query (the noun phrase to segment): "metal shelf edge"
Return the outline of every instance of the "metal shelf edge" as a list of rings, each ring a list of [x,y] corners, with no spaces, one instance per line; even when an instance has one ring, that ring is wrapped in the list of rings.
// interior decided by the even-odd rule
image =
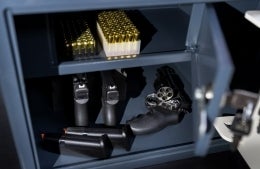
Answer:
[[[123,4],[121,0],[106,1],[100,0],[102,1],[91,1],[79,0],[72,3],[70,0],[56,1],[36,0],[38,1],[26,1],[23,3],[6,3],[7,7],[11,9],[13,13],[18,15],[23,14],[49,13],[54,12],[76,11],[81,10],[94,10],[98,9],[119,8],[130,8],[151,7],[156,6],[154,7],[173,5],[189,4],[196,3],[209,3],[220,2],[235,1],[239,1],[237,0],[181,0],[183,1],[177,0],[160,0],[162,1],[154,0],[147,1],[133,0],[125,0]]]
[[[137,168],[149,165],[149,166],[174,160],[178,160],[186,158],[194,157],[194,143],[190,143],[188,144],[180,145],[176,147],[170,147],[162,149],[145,152],[134,154],[133,154],[126,156],[122,156],[105,160],[101,161],[99,161],[99,164],[95,161],[88,163],[77,164],[66,166],[58,166],[54,168],[61,169],[88,168],[102,169],[106,169],[123,168],[128,169],[133,168]],[[209,148],[209,153],[214,153],[223,151],[228,149],[229,144],[221,139],[217,139],[212,141],[212,145],[210,149]]]
[[[130,59],[112,60],[107,60],[103,59],[95,60],[73,61],[63,62],[62,63],[58,65],[58,74],[61,75],[72,74],[86,72],[90,72],[106,70],[113,69],[125,68],[143,66],[155,65],[171,63],[178,62],[184,62],[191,61],[191,54],[187,52],[183,51],[181,52],[172,52],[153,54],[147,54],[138,56],[135,58]]]

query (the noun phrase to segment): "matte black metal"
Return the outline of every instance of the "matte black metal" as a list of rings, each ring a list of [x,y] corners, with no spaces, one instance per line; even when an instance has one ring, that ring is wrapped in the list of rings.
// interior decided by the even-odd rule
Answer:
[[[80,135],[97,136],[95,137],[101,136],[105,134],[107,135],[113,144],[113,145],[117,146],[117,145],[122,147],[126,149],[128,151],[130,151],[132,144],[135,138],[135,136],[132,131],[129,125],[122,125],[119,127],[101,127],[97,128],[97,127],[92,128],[80,127],[68,127],[65,131],[66,134],[75,135]]]
[[[174,69],[168,66],[164,66],[157,69],[156,79],[154,83],[154,87],[156,91],[159,90],[160,87],[164,87],[165,86],[169,87],[173,89],[174,98],[180,101],[181,103],[181,105],[178,111],[182,111],[187,112],[185,113],[191,112],[191,100],[187,94],[184,89],[184,85],[179,76],[175,71]]]
[[[156,107],[156,108],[149,112],[145,114],[141,114],[126,122],[131,126],[131,128],[132,130],[135,135],[140,135],[154,133],[161,130],[169,125],[171,125],[179,123],[183,118],[185,114],[182,112],[178,112],[178,111],[170,113],[168,111],[161,107]]]
[[[74,109],[75,115],[74,113],[75,121],[75,125],[78,126],[86,126],[88,125],[88,121],[87,106],[86,104],[81,104],[77,103],[74,99]]]
[[[174,91],[175,97],[179,90],[183,90],[184,86],[184,85],[179,77],[175,72],[174,69],[173,69],[168,66],[164,66],[157,69],[156,78],[155,82],[154,83],[154,87],[156,91],[160,89],[159,88],[166,86],[167,86],[171,87]]]
[[[185,114],[191,112],[191,101],[189,97],[184,90],[184,85],[179,77],[172,68],[168,66],[164,66],[157,69],[156,80],[155,78],[154,87],[156,92],[151,94],[147,96],[146,101],[146,107],[150,110],[148,113],[139,115],[126,122],[129,124],[134,134],[139,135],[153,133],[159,131],[167,126],[179,123],[183,118]],[[172,91],[171,96],[164,96],[160,99],[158,92],[158,91],[162,90],[167,90]],[[166,101],[163,97],[167,98]]]
[[[103,71],[101,72],[102,82],[102,109],[104,125],[105,124],[108,126],[115,126],[117,122],[117,118],[115,112],[115,106],[119,101],[119,93],[117,85],[114,78],[112,76],[113,70],[111,71]]]
[[[73,90],[74,96],[74,109],[75,125],[78,126],[87,126],[88,124],[88,115],[87,104],[89,100],[89,92],[87,84],[87,79],[86,74],[76,74],[78,75],[73,78],[73,84],[74,92]]]
[[[113,150],[113,147],[111,142],[107,135],[103,135],[96,137],[97,136],[77,135],[64,134],[64,135],[53,133],[46,133],[42,138],[42,142],[43,148],[44,148],[49,151],[57,153],[60,153],[60,151],[63,147],[82,154],[87,155],[88,155],[100,158],[109,158]]]

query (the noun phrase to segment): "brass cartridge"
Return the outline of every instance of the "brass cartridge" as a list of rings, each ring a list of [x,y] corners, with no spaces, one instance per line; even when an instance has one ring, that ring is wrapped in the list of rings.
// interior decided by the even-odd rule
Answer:
[[[74,58],[80,58],[88,56],[93,56],[91,55],[95,54],[96,48],[96,43],[88,24],[86,20],[81,18],[80,19],[72,20],[68,20],[61,22],[61,27],[63,31],[64,37],[64,41],[66,49],[71,52]]]
[[[140,33],[132,22],[123,10],[118,10],[114,11],[103,11],[98,14],[98,21],[97,21],[108,43],[119,43],[139,40],[139,37]]]

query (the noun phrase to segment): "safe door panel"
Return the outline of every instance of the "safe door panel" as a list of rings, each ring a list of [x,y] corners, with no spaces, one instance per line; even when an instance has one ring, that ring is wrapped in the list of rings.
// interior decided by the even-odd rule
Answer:
[[[194,91],[194,103],[193,107],[194,111],[194,123],[196,127],[195,135],[197,140],[195,151],[196,155],[205,155],[210,144],[210,142],[214,132],[214,128],[213,126],[214,120],[219,113],[221,105],[221,99],[228,87],[232,76],[233,70],[233,66],[227,46],[220,26],[218,20],[214,7],[209,4],[205,9],[203,16],[202,22],[197,44],[198,48],[192,58],[193,71]]]

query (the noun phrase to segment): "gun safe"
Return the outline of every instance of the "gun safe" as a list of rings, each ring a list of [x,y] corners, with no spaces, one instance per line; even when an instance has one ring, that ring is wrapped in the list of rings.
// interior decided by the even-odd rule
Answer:
[[[117,1],[90,1],[86,0],[72,1],[17,1],[11,2],[2,2],[0,6],[0,35],[1,39],[0,44],[0,71],[1,75],[0,88],[1,97],[11,130],[21,168],[136,168],[189,157],[195,155],[205,155],[208,151],[213,152],[227,150],[227,144],[214,134],[213,122],[220,110],[221,97],[228,88],[233,72],[233,63],[213,4],[214,0],[204,0],[199,2],[191,0],[179,1]],[[138,70],[126,84],[129,92],[134,97],[128,97],[119,120],[121,125],[139,114],[144,114],[148,112],[145,102],[147,95],[153,93],[157,70],[163,66],[167,66],[173,69],[183,84],[183,89],[192,101],[192,110],[184,116],[179,123],[166,126],[162,129],[153,133],[136,135],[129,151],[116,147],[112,151],[111,157],[102,159],[78,153],[66,154],[61,151],[59,154],[47,151],[41,146],[41,132],[60,132],[65,128],[74,126],[73,76],[77,74],[87,74],[90,83],[89,96],[92,100],[88,102],[88,109],[89,119],[98,124],[103,123],[101,110],[102,104],[102,92],[100,72],[113,70],[121,73],[125,70]],[[95,25],[95,18],[99,12],[117,10],[126,11],[139,29],[141,42],[140,53],[133,57],[110,59],[105,56],[100,43],[98,52],[89,58],[77,60],[68,55],[62,46],[64,42],[61,29],[57,28],[61,20],[78,17],[87,17]],[[197,90],[210,86],[214,96],[210,101],[202,105]],[[94,37],[98,38],[98,35],[94,33]]]

